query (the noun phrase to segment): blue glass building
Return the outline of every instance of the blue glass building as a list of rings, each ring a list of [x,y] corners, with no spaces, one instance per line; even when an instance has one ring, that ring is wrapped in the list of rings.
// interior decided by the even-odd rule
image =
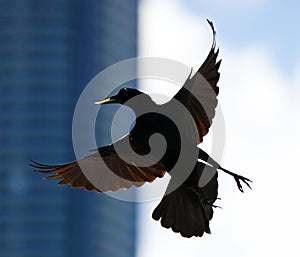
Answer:
[[[70,161],[74,159],[72,147],[72,115],[77,100],[83,88],[93,76],[108,66],[124,59],[136,56],[137,0],[81,0],[0,0],[0,146],[0,257],[60,257],[135,256],[135,204],[122,202],[97,193],[57,186],[55,182],[42,180],[42,176],[32,172],[28,164],[30,159],[52,164]],[[103,132],[109,127],[109,123],[103,123]],[[103,136],[103,144],[110,140]]]

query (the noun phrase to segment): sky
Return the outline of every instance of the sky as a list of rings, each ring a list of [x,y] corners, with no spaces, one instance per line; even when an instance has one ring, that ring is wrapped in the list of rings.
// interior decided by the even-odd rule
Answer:
[[[254,180],[253,191],[246,189],[244,194],[239,192],[233,179],[225,174],[219,174],[219,195],[222,199],[218,203],[223,209],[216,209],[211,224],[212,235],[187,239],[164,228],[151,218],[152,212],[159,201],[141,202],[139,212],[139,239],[137,257],[168,256],[223,256],[238,257],[255,256],[299,256],[298,240],[300,227],[298,202],[300,173],[298,165],[300,138],[298,134],[300,127],[299,111],[300,107],[300,33],[298,29],[300,5],[297,1],[276,1],[262,0],[244,1],[230,0],[226,1],[216,0],[212,2],[192,0],[187,1],[179,0],[141,0],[139,10],[139,56],[164,57],[178,61],[195,68],[201,65],[211,46],[212,36],[206,18],[213,20],[217,33],[217,44],[220,48],[220,56],[222,60],[220,81],[219,106],[224,116],[226,132],[225,137],[226,144],[221,162],[222,166]],[[145,91],[174,93],[179,89],[169,85],[155,87],[145,83],[140,86]],[[203,145],[204,150],[209,151],[212,139],[208,136]]]

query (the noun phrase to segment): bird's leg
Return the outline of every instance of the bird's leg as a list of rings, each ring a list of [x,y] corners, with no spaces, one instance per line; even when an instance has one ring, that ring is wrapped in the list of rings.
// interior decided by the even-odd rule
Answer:
[[[221,167],[219,163],[218,163],[206,153],[206,152],[199,148],[199,158],[204,161],[211,165],[216,169],[219,169],[232,176],[235,180],[237,184],[238,188],[241,192],[244,192],[243,188],[241,184],[240,180],[246,184],[250,189],[252,189],[249,183],[250,181],[251,183],[253,182],[249,179],[240,175],[234,173]]]
[[[204,161],[212,166],[216,169],[219,169],[217,168],[221,166],[212,158],[204,151],[200,148],[199,147],[199,151],[198,158],[202,160],[203,161]]]
[[[233,176],[236,182],[238,187],[241,192],[244,192],[243,188],[241,184],[240,180],[246,184],[250,189],[252,189],[249,183],[250,181],[251,183],[253,182],[249,179],[240,175],[236,174],[225,169],[220,166],[217,168],[219,169],[232,176]]]

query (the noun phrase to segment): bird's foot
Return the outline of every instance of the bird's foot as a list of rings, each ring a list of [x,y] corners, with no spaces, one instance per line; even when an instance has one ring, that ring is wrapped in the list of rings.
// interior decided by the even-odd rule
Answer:
[[[221,200],[221,198],[205,198],[205,197],[202,190],[200,189],[202,188],[196,187],[198,188],[193,188],[191,189],[194,194],[199,198],[202,204],[209,205],[215,208],[223,208],[221,207],[213,204],[217,200]]]
[[[244,192],[243,188],[240,181],[244,182],[250,189],[252,189],[249,183],[249,182],[252,183],[252,181],[251,180],[240,175],[235,174],[234,176],[233,176],[236,182],[238,187],[241,192]]]
[[[221,200],[221,198],[213,198],[209,199],[204,199],[203,198],[202,203],[212,206],[211,207],[223,209],[221,208],[223,207],[213,204],[216,200]]]
[[[235,180],[237,184],[238,188],[241,192],[244,192],[244,190],[242,186],[241,181],[245,183],[250,189],[252,189],[249,183],[254,183],[249,179],[247,178],[242,176],[229,171],[230,170],[227,170],[221,167],[218,168],[222,170],[226,173],[232,176]]]

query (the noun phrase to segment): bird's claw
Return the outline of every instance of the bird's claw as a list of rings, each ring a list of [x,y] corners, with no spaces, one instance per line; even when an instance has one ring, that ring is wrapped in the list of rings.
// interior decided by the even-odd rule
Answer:
[[[217,205],[212,204],[217,200],[221,200],[221,198],[213,198],[211,199],[206,199],[202,200],[204,204],[210,205],[211,207],[218,208],[222,209],[222,207]]]
[[[210,205],[215,208],[219,208],[222,209],[222,207],[217,205],[211,204]]]
[[[244,190],[240,181],[244,182],[250,189],[252,189],[249,183],[249,182],[253,183],[252,182],[251,180],[240,175],[234,174],[233,176],[237,184],[239,190],[240,190],[243,194]]]

